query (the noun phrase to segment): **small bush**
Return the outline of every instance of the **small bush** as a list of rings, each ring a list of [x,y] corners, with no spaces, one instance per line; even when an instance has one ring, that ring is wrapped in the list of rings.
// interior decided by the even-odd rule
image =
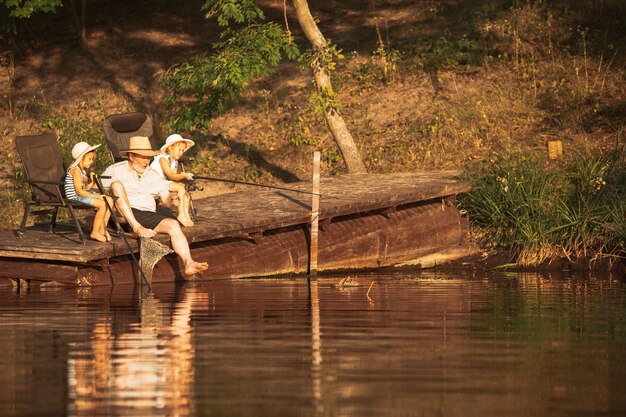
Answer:
[[[550,166],[544,161],[530,155],[510,155],[485,163],[467,177],[476,184],[474,190],[461,197],[461,207],[468,212],[471,223],[485,229],[485,245],[510,249],[518,265],[528,267],[538,265],[559,256],[564,256],[573,261],[585,260],[592,261],[605,257],[611,258],[624,257],[626,221],[626,181],[624,152],[614,151],[603,155],[580,157],[572,162],[559,167]]]

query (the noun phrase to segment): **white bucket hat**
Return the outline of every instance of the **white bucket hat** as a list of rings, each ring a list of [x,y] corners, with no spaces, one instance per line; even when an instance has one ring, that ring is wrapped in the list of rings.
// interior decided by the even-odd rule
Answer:
[[[71,153],[74,160],[67,169],[69,170],[77,166],[85,155],[90,152],[98,148],[102,144],[91,145],[86,142],[77,142],[73,147]]]
[[[185,150],[185,152],[195,144],[195,142],[189,139],[184,138],[179,134],[173,134],[169,136],[168,136],[166,140],[164,145],[160,148],[161,152],[166,152],[167,148],[171,146],[176,143],[182,142],[186,143],[187,147]]]

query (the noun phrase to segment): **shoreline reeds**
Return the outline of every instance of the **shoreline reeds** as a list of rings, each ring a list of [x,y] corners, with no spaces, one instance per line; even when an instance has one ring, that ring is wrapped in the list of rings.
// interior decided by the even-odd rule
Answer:
[[[486,247],[510,252],[514,265],[526,268],[546,266],[557,259],[563,258],[572,263],[592,266],[597,261],[604,260],[611,264],[626,257],[626,155],[623,149],[617,148],[604,154],[580,156],[558,164],[529,154],[514,154],[483,162],[469,169],[465,177],[475,184],[474,190],[460,197],[460,207],[467,212],[472,226],[482,230],[481,243]]]

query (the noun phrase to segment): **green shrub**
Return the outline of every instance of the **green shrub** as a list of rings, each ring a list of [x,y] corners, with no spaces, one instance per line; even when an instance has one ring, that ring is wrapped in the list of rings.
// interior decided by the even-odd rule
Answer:
[[[623,151],[614,151],[606,154],[576,158],[573,162],[557,167],[530,155],[508,155],[476,167],[467,177],[475,184],[475,189],[461,197],[460,205],[469,215],[471,223],[485,229],[485,242],[488,246],[505,248],[512,252],[519,266],[536,266],[561,255],[573,261],[585,260],[594,261],[602,257],[614,258],[624,256],[626,237],[625,203],[626,199],[626,177]]]

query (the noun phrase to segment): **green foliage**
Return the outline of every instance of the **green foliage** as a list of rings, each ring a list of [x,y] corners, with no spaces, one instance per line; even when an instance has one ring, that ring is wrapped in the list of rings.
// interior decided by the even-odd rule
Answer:
[[[15,35],[17,31],[16,24],[16,19],[27,19],[37,12],[42,12],[47,13],[56,11],[57,7],[62,6],[62,0],[0,0],[0,41],[4,41],[2,34],[6,34]]]
[[[231,21],[238,23],[250,22],[257,19],[261,20],[265,19],[263,12],[257,5],[255,0],[207,0],[202,9],[206,11],[205,18],[210,19],[216,16],[219,25],[224,27],[229,25]]]
[[[561,239],[565,241],[565,245],[573,254],[587,256],[589,248],[599,249],[600,252],[611,251],[613,247],[620,247],[625,250],[626,235],[624,231],[626,227],[626,167],[623,158],[623,153],[614,151],[604,155],[598,155],[585,158],[579,157],[572,164],[568,171],[569,192],[558,208],[565,226],[561,231]]]
[[[0,0],[0,5],[7,9],[11,17],[20,18],[28,18],[37,12],[52,12],[56,10],[56,8],[62,5],[62,0]]]
[[[55,132],[64,154],[64,160],[67,166],[74,160],[71,156],[71,150],[74,145],[79,142],[84,141],[92,145],[103,144],[97,149],[95,163],[92,169],[96,172],[100,172],[113,161],[112,160],[108,149],[102,127],[102,121],[106,116],[101,99],[98,99],[94,102],[85,102],[84,107],[75,112],[64,108],[44,108],[44,114],[45,118],[41,127],[47,130],[51,130]]]
[[[295,146],[310,145],[315,146],[319,143],[313,137],[310,127],[313,123],[310,112],[300,112],[294,120],[293,124],[286,128],[290,144]]]
[[[309,102],[313,107],[314,111],[319,114],[322,115],[326,113],[331,113],[340,110],[341,104],[338,99],[336,93],[326,88],[320,88],[315,92],[311,94],[309,98]]]
[[[428,48],[419,55],[423,65],[428,71],[438,71],[447,69],[461,65],[468,65],[477,64],[477,57],[482,57],[483,54],[477,41],[465,38],[457,41],[450,41],[445,37],[441,37],[430,42]]]
[[[515,254],[517,263],[523,266],[535,266],[558,255],[574,259],[624,256],[626,221],[626,178],[623,152],[614,151],[604,155],[577,158],[573,163],[560,168],[549,168],[537,158],[525,155],[512,155],[488,162],[469,177],[476,187],[461,198],[461,207],[468,212],[471,220],[475,225],[486,228],[486,241],[489,246],[498,246],[510,249]]]
[[[271,73],[284,55],[294,60],[300,52],[290,36],[276,23],[253,23],[254,19],[263,19],[263,14],[252,0],[210,1],[205,4],[208,17],[217,16],[221,25],[228,25],[231,20],[248,25],[238,29],[227,28],[221,35],[221,40],[213,45],[214,53],[197,55],[191,62],[180,64],[169,69],[161,79],[162,85],[170,88],[171,92],[166,101],[173,113],[170,123],[172,128],[180,130],[189,130],[193,128],[208,128],[213,117],[240,96],[249,82],[256,78]]]
[[[298,59],[302,69],[310,68],[314,71],[331,71],[336,69],[336,59],[343,59],[344,57],[341,50],[335,45],[329,42],[324,48],[320,48],[310,49],[301,54]],[[327,88],[319,88],[309,96],[309,102],[313,107],[314,111],[321,115],[327,112],[334,112],[339,110],[341,105],[335,92]]]
[[[389,83],[393,81],[397,72],[397,65],[400,59],[401,55],[399,51],[395,49],[385,47],[381,44],[374,52],[374,60],[380,69],[381,73],[380,77],[384,83]]]
[[[310,49],[301,54],[298,58],[298,61],[303,69],[312,68],[313,70],[324,69],[330,71],[335,70],[336,66],[335,59],[344,59],[344,56],[341,49],[340,49],[329,41],[324,48],[320,48]]]

